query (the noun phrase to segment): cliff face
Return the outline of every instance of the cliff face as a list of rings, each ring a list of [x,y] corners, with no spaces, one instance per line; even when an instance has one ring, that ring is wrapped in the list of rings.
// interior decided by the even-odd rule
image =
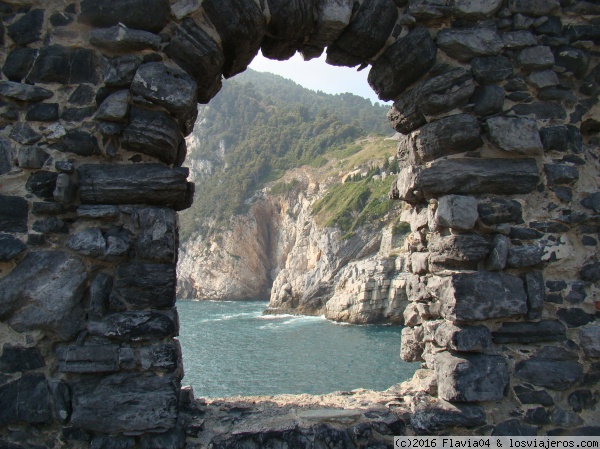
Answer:
[[[228,230],[216,232],[209,236],[196,236],[183,244],[178,267],[180,297],[216,300],[244,300],[270,297],[268,313],[293,313],[325,316],[332,320],[356,323],[401,322],[405,303],[404,282],[402,278],[402,264],[392,255],[391,232],[365,227],[359,229],[347,238],[342,238],[341,232],[335,228],[318,226],[312,214],[312,205],[324,192],[307,174],[298,172],[293,175],[303,179],[300,186],[288,194],[274,195],[264,192],[255,200],[248,213],[234,218]]]

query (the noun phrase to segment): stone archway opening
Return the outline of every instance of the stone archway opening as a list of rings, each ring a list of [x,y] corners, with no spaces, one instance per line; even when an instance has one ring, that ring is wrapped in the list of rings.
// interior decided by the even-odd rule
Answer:
[[[598,55],[598,5],[588,1],[508,0],[449,2],[386,0],[345,1],[213,0],[196,1],[84,0],[65,6],[60,2],[12,2],[2,5],[2,53],[0,171],[0,229],[3,241],[0,286],[0,333],[4,338],[0,360],[0,438],[20,445],[63,440],[82,446],[120,439],[129,445],[181,447],[186,436],[178,423],[182,393],[174,289],[178,231],[175,213],[191,204],[194,186],[186,181],[184,135],[191,131],[197,101],[206,102],[218,92],[222,76],[231,77],[245,69],[260,47],[269,58],[284,59],[299,50],[309,58],[326,47],[332,63],[342,65],[371,64],[369,82],[381,99],[395,100],[389,116],[394,128],[404,135],[398,154],[406,161],[393,196],[410,204],[412,278],[406,287],[411,303],[401,351],[406,360],[423,360],[426,366],[410,387],[430,393],[408,403],[409,426],[392,432],[436,433],[460,427],[475,434],[582,434],[599,431],[595,397],[598,393],[598,187],[597,135]],[[325,421],[329,416],[316,414],[304,418]],[[314,427],[310,438],[322,438]],[[344,429],[338,438],[352,439]]]

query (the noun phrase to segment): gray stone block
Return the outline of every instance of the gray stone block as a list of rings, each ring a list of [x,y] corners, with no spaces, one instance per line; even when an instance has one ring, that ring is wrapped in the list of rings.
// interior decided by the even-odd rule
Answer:
[[[444,237],[436,233],[430,236],[428,247],[430,252],[429,261],[429,268],[433,273],[449,268],[476,269],[478,263],[487,256],[490,247],[487,238],[475,233],[452,234]]]
[[[501,149],[508,152],[526,155],[537,155],[543,153],[543,148],[536,122],[533,120],[524,118],[502,117],[491,117],[486,122],[487,132],[492,142]]]
[[[4,426],[10,424],[22,423],[33,424],[44,424],[50,422],[52,418],[52,413],[50,403],[50,396],[48,388],[48,384],[43,374],[31,374],[23,376],[19,379],[0,386],[0,403],[3,405],[0,408],[0,425]]]
[[[443,352],[435,355],[435,369],[438,381],[438,396],[444,400],[459,402],[481,402],[499,400],[504,397],[504,392],[508,384],[508,366],[504,357],[492,355],[471,355],[463,354],[455,356],[447,352]]]
[[[56,350],[58,361],[58,371],[65,373],[107,373],[119,371],[119,345],[87,345],[85,346],[68,346],[60,347]]]
[[[97,29],[91,30],[89,40],[91,44],[99,48],[115,52],[133,53],[147,49],[158,50],[161,43],[161,38],[157,35],[146,31],[131,29],[121,25],[117,25],[109,28]]]
[[[2,350],[2,354],[0,357],[0,371],[4,373],[13,373],[34,370],[45,366],[45,360],[41,353],[40,349],[35,347],[31,348],[27,348],[19,346],[14,346],[8,343],[4,343]]]
[[[600,358],[600,325],[593,325],[579,330],[579,338],[580,344],[584,352],[588,357]]]
[[[514,376],[536,386],[545,387],[554,390],[564,391],[578,384],[583,379],[583,368],[578,361],[577,355],[569,352],[561,348],[546,347],[536,352],[530,359],[518,362],[515,366]]]
[[[16,330],[20,332],[39,330],[47,331],[55,334],[59,339],[68,340],[74,337],[83,326],[84,314],[81,303],[87,277],[84,265],[77,259],[61,251],[40,251],[38,252],[29,252],[10,274],[0,280],[0,316],[4,319]]]
[[[492,341],[492,336],[488,328],[484,326],[457,326],[445,321],[436,329],[434,338],[438,345],[449,350],[461,352],[482,352],[490,346]]]
[[[137,311],[108,314],[98,321],[92,321],[88,322],[88,329],[90,334],[126,342],[135,341],[149,341],[158,340],[167,337],[171,337],[176,335],[178,331],[178,318],[177,314],[173,309],[165,312]]]
[[[129,90],[121,90],[110,95],[103,101],[98,110],[95,117],[96,119],[101,120],[120,122],[126,119],[129,108],[130,95]]]
[[[543,275],[541,272],[530,272],[525,274],[525,281],[528,300],[528,312],[527,316],[529,320],[541,319],[545,298],[545,287]]]
[[[418,435],[427,435],[447,429],[455,427],[465,427],[470,428],[480,426],[486,424],[486,416],[483,407],[471,404],[453,404],[440,400],[431,403],[419,404],[416,408],[411,419],[411,424],[413,428]]]
[[[19,167],[29,169],[39,169],[43,167],[44,163],[48,160],[49,156],[43,149],[37,146],[32,146],[30,147],[22,147],[19,149],[17,158]]]
[[[117,266],[112,292],[109,299],[111,310],[142,310],[148,308],[171,308],[175,303],[176,272],[174,264],[129,263]]]
[[[153,32],[160,32],[167,23],[171,12],[168,0],[107,0],[99,3],[94,0],[83,0],[81,3],[81,12],[79,16],[79,21],[97,27],[109,27],[123,23],[124,25],[133,29],[142,30]]]
[[[528,47],[520,51],[517,55],[517,63],[527,70],[537,70],[551,68],[555,62],[554,56],[550,47],[544,46],[536,46],[532,47]]]
[[[440,31],[437,36],[437,43],[440,48],[450,56],[459,60],[467,62],[475,57],[482,56],[498,55],[502,50],[504,45],[502,40],[498,34],[492,29],[486,28],[473,28],[460,30],[448,28]]]
[[[452,195],[449,195],[439,198],[437,212],[436,210],[435,220],[438,225],[460,230],[469,230],[473,228],[478,218],[477,201],[474,197],[468,196]]]
[[[54,94],[52,91],[39,87],[28,84],[23,84],[11,81],[0,81],[0,95],[16,100],[27,102],[39,102],[51,98]]]
[[[162,345],[144,346],[140,351],[141,366],[143,370],[149,370],[161,372],[171,372],[176,370],[180,366],[181,356],[181,348],[178,342]]]
[[[525,315],[527,311],[527,299],[522,281],[518,277],[504,273],[477,272],[457,274],[442,278],[434,278],[430,280],[428,286],[435,291],[435,295],[442,302],[441,313],[444,318],[454,322],[468,322]]]
[[[177,229],[176,214],[172,209],[164,208],[145,208],[140,210],[136,213],[136,217],[141,230],[135,246],[138,257],[155,262],[175,262],[177,251],[177,246],[176,239]]]
[[[8,234],[0,234],[0,262],[7,262],[13,259],[26,250],[27,246],[20,240]]]
[[[514,246],[510,248],[507,261],[507,266],[511,268],[520,268],[534,266],[540,264],[544,261],[544,246],[537,246],[529,245],[527,246]]]
[[[73,425],[85,430],[102,433],[146,432],[148,431],[163,432],[175,427],[177,416],[177,399],[178,385],[174,378],[170,376],[159,377],[154,375],[134,373],[119,373],[106,376],[83,379],[73,385],[73,410],[71,421]]]
[[[85,229],[76,233],[67,241],[67,245],[73,250],[85,256],[100,257],[104,255],[106,248],[106,241],[100,229],[96,228],[91,228],[89,229]]]
[[[488,271],[500,271],[504,269],[507,263],[510,244],[510,240],[507,236],[500,234],[496,234],[493,239],[490,246],[490,251],[485,261],[485,269]]]
[[[545,320],[538,322],[525,322],[505,323],[496,331],[492,332],[493,340],[495,344],[517,343],[522,344],[535,343],[549,341],[553,341],[558,342],[566,340],[566,328],[560,321],[554,320]]]
[[[145,164],[113,165],[96,164],[92,165],[83,165],[78,168],[80,179],[80,197],[82,204],[143,204],[162,205],[172,207],[177,210],[181,210],[190,206],[193,195],[193,184],[187,183],[188,169],[184,168],[175,168],[171,169],[161,164]]]

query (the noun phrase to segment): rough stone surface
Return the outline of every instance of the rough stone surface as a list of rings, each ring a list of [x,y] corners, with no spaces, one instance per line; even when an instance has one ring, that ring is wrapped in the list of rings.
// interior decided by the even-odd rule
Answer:
[[[7,262],[13,259],[27,249],[27,246],[20,240],[8,234],[0,234],[0,262]]]
[[[523,404],[539,404],[545,406],[550,406],[554,405],[554,401],[548,392],[544,390],[535,390],[531,387],[527,386],[514,386],[513,389],[519,400]]]
[[[7,343],[3,345],[2,354],[0,357],[0,369],[6,373],[14,373],[34,370],[45,366],[45,362],[43,357],[39,348],[26,348],[18,346],[14,346]]]
[[[121,23],[128,27],[133,29],[144,30],[152,32],[159,32],[167,23],[170,12],[169,2],[165,0],[111,0],[100,3],[93,0],[83,0],[81,3],[81,12],[79,16],[79,21],[98,27],[109,27],[117,25]]]
[[[548,184],[548,185],[552,186],[561,185],[573,185],[579,178],[579,172],[576,167],[564,164],[545,164],[544,167]]]
[[[100,154],[100,149],[96,137],[87,132],[79,130],[68,130],[64,136],[60,138],[58,142],[52,145],[51,148],[62,152],[75,154],[81,156],[92,156]]]
[[[518,343],[534,343],[548,341],[555,341],[557,342],[566,340],[566,328],[560,321],[550,320],[543,320],[545,321],[532,322],[503,323],[499,330],[492,332],[493,339],[495,344]]]
[[[504,198],[497,196],[487,196],[478,200],[478,213],[481,221],[487,225],[491,226],[503,223],[509,223],[511,222],[518,223],[522,222],[522,206],[518,201]]]
[[[43,374],[30,374],[0,387],[0,399],[3,405],[0,411],[0,424],[3,425],[19,423],[40,424],[48,423],[52,418],[52,413],[50,403],[50,396],[48,388],[48,384]]]
[[[436,55],[436,48],[427,29],[423,28],[416,28],[403,37],[395,41],[373,64],[368,76],[368,82],[381,100],[393,100],[434,66]]]
[[[446,268],[467,269],[476,269],[478,262],[485,258],[489,251],[489,241],[484,237],[475,233],[463,233],[446,236],[440,236],[435,234],[430,237],[428,248],[430,252],[429,263],[430,271],[436,273]]]
[[[41,251],[39,252],[30,252],[9,275],[0,280],[0,314],[16,331],[26,331],[39,329],[54,333],[60,339],[67,340],[73,337],[83,326],[84,313],[81,304],[86,279],[85,268],[79,260],[61,251]]]
[[[96,345],[94,346],[86,345],[84,346],[66,346],[57,348],[58,366],[59,371],[65,373],[107,373],[119,371],[119,345]]]
[[[0,81],[0,96],[2,96],[25,102],[38,102],[53,97],[53,92],[49,90],[39,87],[12,81]]]
[[[448,322],[444,322],[436,329],[434,338],[436,342],[440,347],[444,347],[450,350],[461,352],[482,352],[486,349],[491,346],[492,340],[492,335],[486,326],[465,326],[459,327]]]
[[[475,57],[481,56],[496,55],[500,53],[503,47],[503,41],[494,30],[485,28],[464,29],[466,30],[447,29],[441,30],[438,34],[436,42],[442,50],[450,56],[458,60],[467,62]]]
[[[429,167],[415,171],[412,167],[405,168],[400,172],[397,186],[398,188],[399,198],[411,202],[422,197],[427,198],[434,198],[449,194],[506,194],[529,193],[534,189],[539,181],[538,169],[534,159],[465,159],[451,159],[434,161]],[[409,176],[410,170],[413,170],[413,175]]]
[[[527,312],[527,300],[522,281],[518,277],[503,273],[495,273],[479,272],[467,274],[457,274],[439,279],[435,286],[436,295],[442,303],[441,313],[444,318],[454,322],[466,322],[523,315]]]
[[[143,310],[149,308],[155,309],[160,308],[169,308],[175,305],[175,287],[176,279],[175,266],[171,264],[130,263],[118,266],[114,280],[113,289],[109,299],[112,310]]]
[[[545,297],[545,291],[543,274],[540,272],[529,272],[525,274],[525,279],[528,301],[528,318],[532,320],[541,318],[542,316]]]
[[[125,120],[129,109],[130,94],[128,90],[122,90],[112,94],[105,99],[100,106],[96,114],[96,119],[101,120],[114,121],[119,122]]]
[[[430,434],[450,428],[455,427],[474,427],[483,425],[487,422],[484,410],[480,405],[463,404],[457,403],[455,404],[440,400],[434,403],[419,405],[414,412],[411,420],[411,424],[417,434],[423,435]]]
[[[438,206],[435,217],[436,223],[441,226],[444,226],[459,230],[469,230],[473,228],[478,218],[478,214],[477,209],[478,205],[477,201],[474,197],[455,195],[448,195],[438,199]]]
[[[447,352],[443,352],[435,356],[435,369],[438,380],[438,396],[444,400],[458,402],[482,402],[502,399],[505,390],[508,384],[508,366],[506,361],[502,356],[472,355],[462,354],[456,357]]]
[[[150,341],[166,337],[174,336],[177,332],[177,323],[178,321],[176,313],[171,311],[163,312],[134,311],[128,312],[107,314],[101,321],[92,321],[88,323],[89,332],[93,335],[102,336],[122,341]]]
[[[48,160],[49,156],[43,149],[37,146],[31,147],[24,147],[20,148],[18,154],[17,159],[19,167],[24,168],[35,169],[39,169],[43,167],[44,163]]]
[[[589,357],[600,357],[600,326],[596,325],[584,328],[579,331],[579,340],[585,354]]]
[[[103,433],[136,432],[152,430],[163,431],[174,427],[177,416],[177,388],[176,383],[172,377],[168,376],[161,377],[134,373],[119,373],[95,379],[85,382],[80,382],[73,385],[73,412],[71,420],[74,425],[83,429]]]
[[[150,204],[171,206],[178,210],[189,207],[193,191],[186,181],[188,170],[181,168],[170,169],[162,164],[137,164],[116,166],[108,165],[81,165],[78,170],[80,178],[80,197],[83,204]]]
[[[136,242],[136,251],[138,255],[144,259],[156,262],[175,262],[177,251],[176,226],[176,215],[171,209],[163,208],[146,208],[138,211],[137,218],[142,231]]]
[[[162,111],[155,111],[134,107],[132,109],[130,122],[123,135],[123,147],[128,150],[135,151],[150,155],[158,158],[167,164],[173,164],[177,158],[179,145],[182,139],[178,123],[170,116]]]
[[[117,25],[110,28],[100,29],[95,29],[90,32],[90,43],[99,48],[115,52],[134,52],[149,49],[158,50],[161,42],[160,36],[144,31],[131,29],[121,25]]]
[[[474,78],[479,82],[486,83],[502,81],[513,75],[513,68],[510,62],[510,60],[503,56],[490,56],[488,57],[480,57],[474,58],[471,62],[472,70]]]
[[[550,47],[544,46],[536,46],[534,47],[528,47],[520,51],[517,56],[517,61],[524,69],[531,70],[538,70],[552,67],[555,61],[554,56]]]
[[[581,365],[577,360],[577,356],[561,348],[545,347],[534,354],[531,358],[517,363],[515,367],[515,376],[533,385],[544,387],[554,390],[564,391],[575,385],[582,380],[583,373],[583,369]]]
[[[543,148],[536,122],[533,120],[521,118],[501,117],[492,117],[486,121],[487,131],[492,142],[504,151],[527,155],[542,154]]]
[[[490,251],[488,256],[485,261],[485,269],[488,271],[500,271],[504,269],[507,263],[510,244],[509,238],[505,235],[497,234],[494,237],[490,245]]]
[[[87,83],[96,84],[98,77],[95,52],[84,48],[66,47],[58,45],[45,46],[41,48],[31,70],[28,74],[26,80],[29,83],[51,83],[70,84]]]

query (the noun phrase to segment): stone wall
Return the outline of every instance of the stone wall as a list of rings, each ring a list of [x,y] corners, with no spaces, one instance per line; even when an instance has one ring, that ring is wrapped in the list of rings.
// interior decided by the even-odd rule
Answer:
[[[409,429],[427,434],[456,426],[472,427],[474,433],[588,432],[599,423],[595,409],[600,377],[598,307],[599,262],[598,257],[598,120],[600,8],[595,2],[564,0],[409,1],[393,0],[107,0],[101,1],[9,0],[1,2],[0,170],[0,445],[10,447],[182,447],[185,437],[179,418],[181,363],[175,295],[178,237],[176,211],[191,205],[194,190],[183,167],[185,140],[195,120],[197,102],[208,102],[220,89],[221,79],[242,72],[259,50],[272,59],[286,59],[299,50],[307,60],[326,51],[329,64],[371,67],[368,81],[382,99],[395,101],[389,120],[404,136],[398,152],[405,166],[393,195],[413,204],[412,276],[407,288],[411,328],[405,329],[401,355],[409,360],[424,360],[437,385],[437,398],[417,394]]]

